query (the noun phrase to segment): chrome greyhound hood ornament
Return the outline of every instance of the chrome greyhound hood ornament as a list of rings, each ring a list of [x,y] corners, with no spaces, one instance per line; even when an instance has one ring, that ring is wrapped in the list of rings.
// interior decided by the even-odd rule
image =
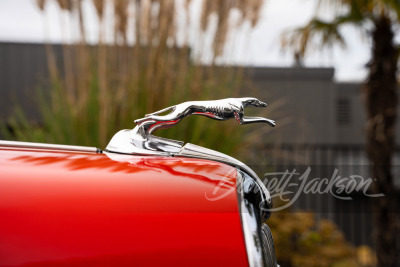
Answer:
[[[155,130],[170,128],[174,126],[187,116],[192,115],[202,115],[217,120],[227,120],[233,118],[237,120],[239,124],[262,123],[266,123],[271,126],[275,126],[275,121],[260,117],[244,117],[244,109],[247,107],[266,107],[267,104],[255,98],[249,97],[244,98],[230,98],[218,100],[206,101],[191,101],[172,106],[147,115],[143,118],[135,120],[137,126],[131,130],[123,130],[114,135],[106,149],[107,151],[128,154],[174,155],[177,155],[183,151],[183,142],[159,137],[152,135]],[[160,114],[170,111],[167,115],[160,115]],[[186,144],[192,146],[191,144]]]

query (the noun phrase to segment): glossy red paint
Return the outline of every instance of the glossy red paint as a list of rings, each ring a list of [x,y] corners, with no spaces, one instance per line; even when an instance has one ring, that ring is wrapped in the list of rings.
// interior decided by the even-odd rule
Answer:
[[[221,266],[248,266],[236,194],[236,172],[234,168],[221,163],[198,159],[132,156],[128,155],[75,153],[38,150],[23,150],[0,148],[0,266]]]

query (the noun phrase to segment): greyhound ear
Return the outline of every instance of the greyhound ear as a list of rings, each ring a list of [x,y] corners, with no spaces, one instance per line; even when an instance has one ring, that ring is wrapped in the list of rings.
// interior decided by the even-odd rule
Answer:
[[[251,106],[251,100],[253,100],[249,97],[242,97],[244,98],[240,98],[241,105],[244,107]]]

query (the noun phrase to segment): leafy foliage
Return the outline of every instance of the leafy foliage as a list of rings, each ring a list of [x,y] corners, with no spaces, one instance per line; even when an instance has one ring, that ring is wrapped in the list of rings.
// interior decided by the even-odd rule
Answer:
[[[352,267],[361,266],[357,263],[356,254],[356,249],[346,242],[342,234],[338,229],[336,225],[327,220],[316,221],[313,213],[282,211],[274,214],[267,222],[271,229],[273,234],[275,247],[279,264],[286,267],[308,266],[313,267]]]
[[[325,47],[331,48],[333,45],[338,44],[344,47],[346,42],[342,34],[342,28],[347,25],[352,25],[368,34],[370,30],[369,24],[381,16],[385,16],[391,19],[392,23],[400,24],[400,2],[396,0],[342,0],[338,1],[332,0],[319,0],[319,7],[318,11],[327,10],[334,14],[333,19],[322,19],[319,12],[304,26],[291,31],[288,31],[282,35],[282,47],[292,49],[301,56],[305,56],[307,51],[321,49]]]

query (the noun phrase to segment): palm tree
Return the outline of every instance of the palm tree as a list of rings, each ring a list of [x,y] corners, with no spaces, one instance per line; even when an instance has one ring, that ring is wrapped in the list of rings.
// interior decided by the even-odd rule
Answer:
[[[366,133],[367,154],[370,162],[372,175],[378,179],[372,190],[376,193],[384,193],[385,197],[373,200],[373,213],[375,228],[375,246],[379,266],[391,267],[397,266],[396,215],[394,210],[396,203],[393,182],[393,175],[391,171],[391,160],[395,145],[395,130],[397,99],[397,69],[398,51],[394,43],[394,37],[393,28],[400,25],[400,0],[319,0],[319,12],[324,7],[333,7],[334,13],[333,20],[325,21],[316,16],[309,21],[307,25],[294,31],[288,33],[283,36],[283,45],[291,47],[297,53],[303,57],[311,47],[322,48],[336,43],[345,44],[345,40],[341,33],[341,28],[346,25],[352,25],[365,32],[372,42],[371,60],[367,65],[369,73],[362,90],[364,97],[367,114]]]

